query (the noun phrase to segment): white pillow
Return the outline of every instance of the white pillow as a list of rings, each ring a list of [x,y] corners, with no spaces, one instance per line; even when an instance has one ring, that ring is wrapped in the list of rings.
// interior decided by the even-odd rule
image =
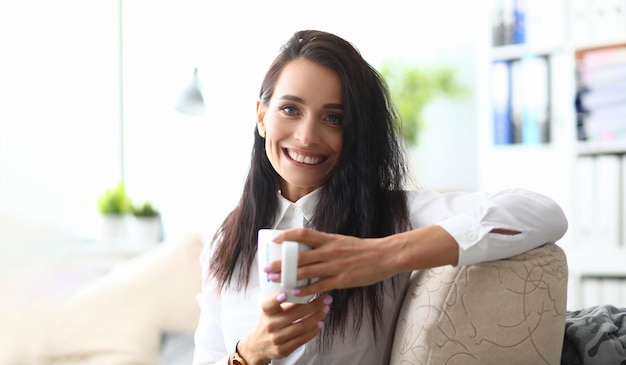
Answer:
[[[199,310],[195,297],[200,288],[201,280],[199,257],[203,244],[199,236],[189,235],[180,240],[165,242],[117,267],[100,279],[77,293],[47,316],[42,325],[44,335],[38,350],[40,354],[38,364],[104,364],[108,365],[125,364],[158,364],[161,336],[165,331],[190,332],[194,330],[199,316]]]

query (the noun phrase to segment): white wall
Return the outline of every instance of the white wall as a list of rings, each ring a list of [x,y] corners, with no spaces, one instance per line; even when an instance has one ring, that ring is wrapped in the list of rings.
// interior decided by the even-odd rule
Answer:
[[[26,0],[22,1],[4,1],[0,3],[0,112],[0,245],[35,239],[51,240],[80,230],[82,225],[77,219],[96,209],[94,196],[118,179],[119,163],[119,114],[117,44],[117,7],[115,2],[69,0],[49,1]]]

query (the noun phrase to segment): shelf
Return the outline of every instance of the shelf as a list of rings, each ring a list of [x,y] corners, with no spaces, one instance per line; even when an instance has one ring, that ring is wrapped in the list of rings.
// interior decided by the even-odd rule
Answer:
[[[572,47],[577,50],[586,50],[604,48],[609,47],[613,47],[617,45],[626,45],[626,34],[620,36],[608,39],[595,40],[581,41],[577,41],[573,42]]]
[[[569,50],[587,50],[604,48],[609,47],[613,47],[617,45],[626,45],[626,34],[608,39],[602,39],[594,40],[569,42],[565,40],[560,44],[556,45],[542,45],[520,44],[493,47],[491,54],[492,60],[512,60],[521,58],[525,56],[548,55],[556,53],[565,52]]]
[[[617,140],[613,141],[597,141],[579,142],[577,145],[577,156],[585,156],[607,154],[626,154],[626,140]]]
[[[490,145],[484,148],[483,152],[488,155],[490,161],[494,162],[498,160],[498,165],[505,163],[506,159],[521,160],[526,160],[534,158],[539,158],[542,162],[548,156],[555,155],[555,154],[559,155],[560,150],[552,143],[547,143],[543,144],[520,144],[498,145]]]
[[[547,55],[560,52],[564,50],[564,47],[560,46],[536,46],[525,44],[518,44],[514,45],[500,46],[492,48],[492,60],[512,60],[521,58],[525,56]]]
[[[571,310],[596,305],[595,301],[601,302],[606,294],[603,283],[605,279],[620,279],[626,277],[626,265],[624,265],[626,258],[626,247],[621,247],[607,248],[600,245],[596,247],[583,247],[579,244],[572,248],[564,247],[567,259],[568,267],[568,300],[567,307]],[[612,287],[610,292],[614,293],[615,289]]]
[[[578,123],[574,101],[578,87],[577,69],[582,55],[588,50],[597,50],[626,44],[626,27],[620,31],[600,32],[596,29],[583,29],[579,24],[599,25],[596,12],[580,12],[579,6],[593,4],[587,1],[563,1],[539,3],[526,14],[526,20],[535,15],[548,23],[533,23],[545,28],[526,33],[528,43],[490,47],[487,59],[480,62],[491,62],[490,82],[486,88],[491,98],[485,105],[485,125],[480,142],[480,182],[487,191],[512,186],[521,186],[550,196],[559,203],[570,220],[570,230],[563,242],[568,260],[569,279],[568,308],[575,309],[589,302],[590,281],[626,277],[626,231],[621,227],[626,213],[626,206],[622,200],[626,193],[623,176],[626,166],[626,139],[609,141],[577,141]],[[494,145],[496,132],[506,131],[508,126],[503,121],[510,118],[513,103],[510,99],[514,92],[523,92],[522,86],[515,90],[510,70],[506,75],[501,64],[512,65],[528,57],[547,58],[549,62],[550,132],[550,143],[545,145]],[[609,245],[609,239],[602,237],[605,220],[619,226],[619,244]],[[604,192],[614,191],[619,186],[617,196],[608,197]],[[531,83],[520,77],[517,86]],[[626,296],[626,287],[622,286],[619,292]],[[619,166],[609,171],[615,164],[615,160],[619,160]],[[607,161],[597,157],[607,155]],[[618,173],[606,177],[612,171]],[[509,141],[503,138],[497,142]]]

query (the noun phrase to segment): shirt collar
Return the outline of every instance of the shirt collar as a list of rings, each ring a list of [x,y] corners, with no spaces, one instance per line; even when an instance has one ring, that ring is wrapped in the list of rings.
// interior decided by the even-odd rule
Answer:
[[[312,192],[302,197],[295,202],[291,202],[281,195],[280,191],[277,193],[279,202],[279,213],[275,222],[275,225],[282,221],[286,213],[290,207],[296,208],[296,211],[300,212],[306,221],[310,222],[314,214],[317,204],[319,200],[320,189],[318,188]]]

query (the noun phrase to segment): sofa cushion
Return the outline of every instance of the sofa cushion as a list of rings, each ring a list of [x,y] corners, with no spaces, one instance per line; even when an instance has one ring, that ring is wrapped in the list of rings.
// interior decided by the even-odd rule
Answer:
[[[162,334],[166,332],[192,332],[197,324],[199,310],[195,297],[201,284],[199,257],[203,245],[199,236],[191,235],[179,240],[164,242],[144,253],[116,267],[103,277],[77,293],[51,312],[44,325],[44,338],[39,349],[40,355],[37,364],[104,364],[108,365],[125,364],[159,364]]]
[[[414,274],[398,318],[390,364],[459,364],[470,365],[503,364],[559,364],[561,354],[565,322],[568,271],[564,251],[554,243],[549,243],[528,252],[506,259],[459,267],[445,266],[422,271]]]

